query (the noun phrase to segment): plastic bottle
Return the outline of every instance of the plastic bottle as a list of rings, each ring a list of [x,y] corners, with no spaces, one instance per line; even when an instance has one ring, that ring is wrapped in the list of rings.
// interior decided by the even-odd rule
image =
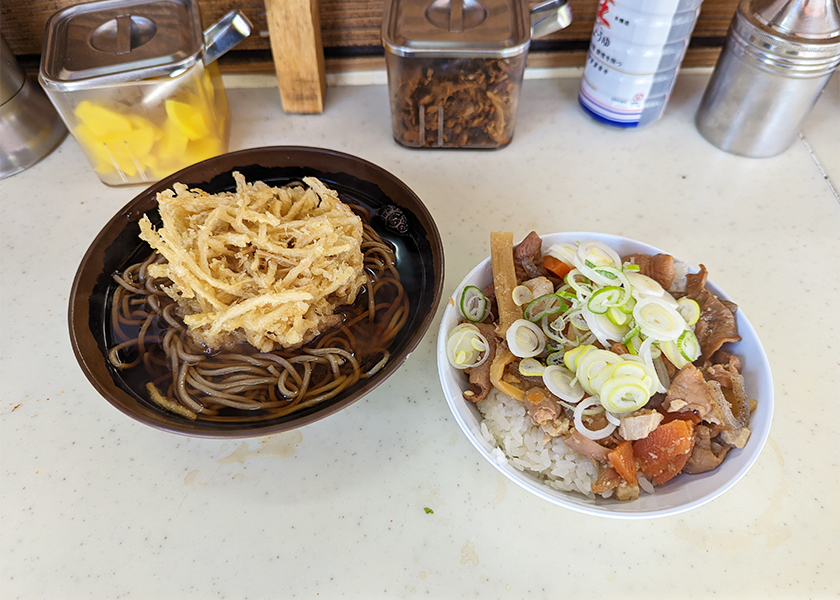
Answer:
[[[663,113],[675,81],[698,16],[702,0],[600,0],[579,95],[579,104],[586,113],[600,122],[622,128],[640,127],[655,122]]]

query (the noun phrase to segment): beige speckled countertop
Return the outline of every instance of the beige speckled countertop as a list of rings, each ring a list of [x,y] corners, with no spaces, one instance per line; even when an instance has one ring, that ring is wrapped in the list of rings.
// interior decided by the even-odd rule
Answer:
[[[592,598],[827,598],[840,591],[837,445],[840,267],[840,80],[835,76],[793,147],[777,158],[754,160],[731,156],[704,142],[692,121],[708,74],[683,72],[664,118],[645,130],[616,132],[584,117],[575,102],[580,76],[525,81],[514,141],[500,152],[410,151],[392,142],[386,87],[378,84],[329,87],[325,114],[316,116],[284,115],[275,86],[238,87],[228,92],[233,111],[232,149],[283,144],[319,146],[355,154],[390,170],[420,196],[438,223],[446,251],[445,295],[488,250],[488,231],[508,228],[519,239],[529,231],[591,230],[623,235],[658,245],[690,262],[703,262],[749,317],[768,352],[776,388],[775,418],[768,443],[752,470],[723,497],[686,514],[650,521],[615,521],[581,515],[544,502],[507,483],[469,444],[449,412],[437,381],[434,339],[439,317],[403,368],[366,398],[334,416],[291,433],[245,441],[191,439],[153,430],[122,415],[96,393],[75,363],[67,331],[67,297],[78,262],[100,228],[140,190],[99,184],[72,138],[37,166],[0,183],[1,250],[0,457],[0,598],[12,599],[219,598]]]

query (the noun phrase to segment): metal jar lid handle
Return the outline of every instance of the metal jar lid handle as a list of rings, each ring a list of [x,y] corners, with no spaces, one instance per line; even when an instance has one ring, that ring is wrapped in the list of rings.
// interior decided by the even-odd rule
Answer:
[[[539,38],[565,28],[571,24],[572,20],[572,11],[568,0],[549,0],[536,6],[530,10],[531,28],[531,39]]]
[[[237,9],[229,12],[218,21],[205,30],[203,34],[205,47],[203,61],[205,65],[211,64],[234,47],[243,40],[249,36],[252,30],[252,24],[248,18]]]

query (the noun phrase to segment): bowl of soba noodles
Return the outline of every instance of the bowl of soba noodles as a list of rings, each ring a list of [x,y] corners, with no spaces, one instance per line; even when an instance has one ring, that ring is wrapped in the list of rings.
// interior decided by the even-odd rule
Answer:
[[[340,411],[369,393],[401,366],[429,328],[442,294],[444,256],[438,229],[422,201],[401,181],[375,164],[340,152],[308,147],[265,147],[226,154],[189,167],[149,187],[118,212],[93,241],[78,269],[70,295],[69,320],[72,347],[82,370],[95,389],[118,410],[143,423],[168,432],[198,437],[237,438],[262,436],[302,427]]]

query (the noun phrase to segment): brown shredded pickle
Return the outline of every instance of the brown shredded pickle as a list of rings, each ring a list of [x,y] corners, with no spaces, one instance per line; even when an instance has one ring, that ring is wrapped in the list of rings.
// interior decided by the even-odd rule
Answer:
[[[507,144],[512,138],[517,104],[525,60],[522,56],[507,58],[420,58],[412,59],[389,57],[389,73],[393,73],[391,92],[392,119],[395,139],[402,144],[410,147],[493,148]]]

